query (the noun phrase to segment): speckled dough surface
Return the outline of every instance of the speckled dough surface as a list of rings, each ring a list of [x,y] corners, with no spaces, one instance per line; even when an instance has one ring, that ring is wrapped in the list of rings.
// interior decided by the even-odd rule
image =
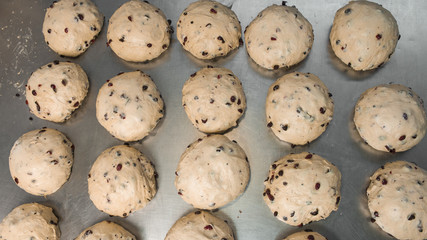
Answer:
[[[284,222],[293,226],[300,226],[323,219],[329,216],[331,212],[337,210],[340,200],[341,173],[333,164],[319,156],[308,152],[304,152],[299,154],[290,154],[278,160],[271,165],[268,177],[264,182],[265,187],[263,195],[264,200],[276,218]]]
[[[297,145],[304,145],[318,138],[326,129],[333,116],[334,108],[334,104],[328,89],[320,79],[313,74],[307,73],[295,72],[283,76],[271,85],[268,92],[266,100],[266,113],[267,125],[279,139]]]
[[[205,0],[201,0],[192,3],[185,9],[179,18],[177,25],[177,38],[185,50],[189,51],[194,57],[201,59],[211,59],[220,56],[224,56],[234,49],[238,48],[241,43],[241,27],[238,19],[235,13],[229,8],[216,1]]]
[[[249,180],[250,174],[249,164],[244,151],[235,141],[230,141],[226,136],[220,135],[209,135],[196,141],[190,145],[181,156],[176,172],[175,185],[179,195],[188,203],[193,205],[195,208],[206,209],[215,209],[223,206],[232,201],[243,193]]]
[[[87,75],[79,65],[74,63],[54,61],[41,67],[32,73],[26,85],[26,100],[31,112],[39,118],[55,122],[63,122],[71,117],[72,112],[80,106],[88,93],[89,84]]]
[[[246,98],[240,81],[230,70],[223,68],[204,68],[191,75],[184,85],[182,91],[182,103],[189,119],[197,129],[203,132],[210,133],[222,132],[236,125],[238,120],[243,114],[246,107]]]
[[[113,222],[109,221],[103,221],[85,229],[75,240],[136,240],[136,237],[119,225]]]
[[[123,141],[136,141],[142,139],[152,131],[163,116],[164,112],[164,102],[155,84],[149,76],[140,71],[133,71],[135,72],[120,73],[105,83],[99,91],[96,102],[96,116],[100,124],[111,134],[115,137]]]
[[[54,1],[50,7],[46,11],[42,31],[46,42],[51,49],[61,55],[72,57],[78,56],[87,50],[87,49],[95,40],[103,25],[104,17],[90,0],[81,0],[77,1],[73,0],[60,0],[58,1]]]
[[[359,99],[356,105],[354,115],[354,122],[361,137],[372,147],[380,151],[399,152],[408,150],[420,142],[426,133],[427,121],[422,99],[412,90],[403,85],[395,84],[384,84],[369,89],[364,92]]]
[[[369,70],[377,68],[389,60],[394,51],[400,37],[397,22],[391,13],[380,5],[367,1],[352,1],[337,11],[334,20],[330,34],[330,41],[332,49],[338,58],[347,65],[352,67],[355,70]]]
[[[292,234],[282,240],[327,240],[325,237],[320,234],[316,232],[308,231],[303,231],[299,232]]]
[[[423,169],[412,163],[401,161],[388,163],[376,171],[370,178],[370,184],[367,190],[368,201],[368,205],[373,221],[381,227],[386,232],[398,239],[409,239],[414,240],[427,239],[427,189],[426,185],[427,177],[427,172]]]
[[[121,58],[127,61],[140,62],[151,60],[157,57],[167,49],[170,43],[170,34],[172,31],[164,13],[158,8],[146,2],[138,0],[130,0],[122,5],[119,9],[116,10],[110,19],[107,34],[108,44],[115,53]]]
[[[283,67],[289,67],[302,61],[309,54],[314,40],[314,36],[312,26],[308,20],[294,7],[273,4],[262,11],[257,16],[248,26],[245,31],[245,36],[246,48],[249,55],[258,65],[268,69],[277,69]]]
[[[14,144],[9,157],[9,166],[11,175],[16,184],[21,188],[27,192],[34,195],[45,196],[56,192],[68,179],[70,175],[73,162],[73,157],[74,145],[69,141],[65,135],[58,131],[53,129],[46,128],[31,131],[21,136]]]

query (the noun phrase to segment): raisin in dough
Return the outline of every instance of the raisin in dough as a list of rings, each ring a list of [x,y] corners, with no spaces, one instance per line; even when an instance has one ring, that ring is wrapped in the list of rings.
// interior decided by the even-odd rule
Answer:
[[[163,12],[158,8],[146,2],[138,0],[132,0],[125,3],[118,9],[114,13],[110,19],[107,34],[108,44],[114,52],[116,54],[121,58],[127,61],[138,62],[143,62],[156,58],[167,49],[170,43],[170,37],[171,29]]]
[[[103,221],[85,229],[75,240],[136,240],[136,237],[129,232],[121,226],[113,222],[109,221]]]
[[[298,63],[307,57],[311,49],[314,40],[314,36],[312,26],[308,20],[294,7],[284,6],[273,4],[262,11],[257,16],[248,26],[245,31],[245,36],[246,48],[249,55],[256,63],[264,68],[271,69],[277,69],[283,67],[289,67]]]
[[[34,195],[45,196],[56,192],[68,179],[70,175],[73,162],[73,154],[74,146],[67,138],[64,134],[56,130],[48,128],[34,130],[24,134],[15,143],[11,150],[9,158],[9,166],[11,175],[16,184],[21,188],[27,192]]]
[[[210,133],[222,132],[236,125],[238,120],[243,114],[246,107],[246,98],[240,81],[230,70],[223,68],[204,68],[199,71],[191,75],[184,85],[182,91],[182,103],[188,117],[196,128],[203,132]]]
[[[90,198],[96,207],[100,210],[110,215],[124,217],[128,216],[131,213],[144,207],[152,200],[156,193],[156,174],[153,164],[140,152],[131,146],[121,145],[109,148],[100,154],[90,170],[88,177],[88,190]]]
[[[297,145],[304,145],[318,138],[326,129],[333,116],[334,108],[334,104],[330,94],[327,88],[324,84],[317,76],[307,73],[294,72],[283,76],[270,86],[266,100],[266,111],[267,125],[279,139]]]
[[[183,12],[179,18],[177,25],[177,38],[185,50],[189,51],[194,57],[201,59],[212,59],[219,56],[224,56],[234,49],[238,48],[240,46],[241,38],[241,27],[238,19],[235,13],[229,8],[216,1],[204,0],[200,0],[190,4]]]
[[[320,234],[319,233],[305,230],[305,231],[298,232],[290,235],[284,239],[282,240],[327,240],[325,237]]]
[[[386,232],[398,239],[427,239],[427,201],[426,197],[427,193],[427,172],[421,168],[412,163],[401,161],[388,163],[376,171],[370,178],[370,184],[367,190],[368,206],[372,217],[379,226]]]
[[[268,177],[264,182],[265,188],[263,195],[266,203],[277,219],[294,226],[303,225],[323,219],[329,216],[332,211],[336,211],[338,208],[340,197],[341,173],[335,166],[328,161],[317,155],[306,152],[298,154],[290,154],[275,162],[271,165]]]
[[[178,220],[171,228],[166,235],[165,240],[230,240],[234,240],[234,235],[232,230],[225,220],[218,218],[210,213],[206,211],[196,211],[186,215]]]
[[[97,97],[96,106],[96,115],[98,120],[103,127],[115,137],[123,141],[136,141],[142,139],[152,131],[163,116],[164,103],[160,94],[155,84],[149,76],[140,71],[134,71],[120,74],[107,81],[100,89]]]
[[[64,56],[75,57],[85,52],[90,45],[93,44],[103,25],[104,17],[99,11],[95,4],[88,0],[60,0],[54,2],[46,11],[42,30],[46,42],[50,48],[59,54]]]
[[[399,152],[405,151],[411,148],[420,142],[426,133],[427,121],[422,99],[411,89],[399,84],[384,84],[369,89],[364,92],[359,99],[356,105],[354,115],[354,122],[361,137],[372,147],[380,151]]]
[[[31,240],[60,240],[60,230],[58,226],[58,218],[54,214],[52,208],[36,203],[29,203],[18,206],[14,209],[4,218],[0,224],[0,240],[30,239]]]
[[[394,51],[400,37],[397,23],[395,19],[389,11],[378,4],[367,1],[352,1],[337,11],[334,20],[330,35],[330,43],[335,54],[340,60],[357,71],[364,71],[374,69],[380,66],[389,60]]]
[[[195,208],[206,209],[215,209],[223,206],[235,199],[244,192],[250,176],[249,165],[246,155],[242,148],[234,141],[230,141],[226,136],[220,135],[209,135],[196,141],[190,145],[181,156],[176,172],[175,185],[179,195],[188,203],[193,205]]]
[[[69,62],[63,62],[55,61],[41,67],[34,72],[31,75],[26,86],[26,100],[31,112],[40,118],[54,122],[63,122],[71,117],[72,112],[79,107],[87,95],[89,86],[88,77],[82,68],[77,64]]]

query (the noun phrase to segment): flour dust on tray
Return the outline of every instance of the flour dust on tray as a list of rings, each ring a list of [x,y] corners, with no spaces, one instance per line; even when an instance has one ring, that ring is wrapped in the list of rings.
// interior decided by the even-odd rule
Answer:
[[[75,240],[136,240],[136,237],[129,232],[121,226],[113,222],[109,221],[103,221],[96,224],[85,229],[81,233]]]

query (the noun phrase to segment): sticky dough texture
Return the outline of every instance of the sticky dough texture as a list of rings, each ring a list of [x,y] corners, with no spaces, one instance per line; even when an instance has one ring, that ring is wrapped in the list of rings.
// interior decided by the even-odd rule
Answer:
[[[223,68],[204,68],[199,71],[191,75],[184,85],[182,91],[182,103],[189,119],[197,129],[203,132],[210,133],[214,133],[224,131],[236,125],[238,120],[243,114],[246,107],[246,98],[240,80],[230,70]]]
[[[215,209],[223,206],[235,199],[244,192],[250,176],[249,165],[244,150],[234,141],[230,141],[226,136],[220,135],[212,135],[199,139],[190,145],[181,156],[176,172],[175,185],[179,195],[188,203],[193,205],[195,208],[206,209]]]
[[[279,139],[297,145],[304,145],[318,138],[326,129],[333,116],[334,108],[334,104],[328,89],[324,84],[317,76],[307,73],[295,72],[283,76],[270,86],[266,100],[266,113],[267,125]]]
[[[330,34],[330,43],[335,54],[341,61],[350,66],[355,70],[362,71],[374,69],[380,66],[389,60],[394,51],[400,37],[397,22],[391,13],[380,5],[367,1],[352,1],[337,11],[334,20]]]
[[[354,118],[354,122],[361,137],[372,147],[380,151],[399,152],[405,151],[411,148],[420,142],[423,138],[426,132],[427,125],[426,114],[424,108],[422,99],[412,90],[403,85],[395,84],[384,84],[366,90],[360,97],[355,107]]]
[[[103,221],[85,229],[75,240],[136,240],[136,237],[119,225],[113,222],[109,221]]]
[[[341,173],[335,166],[320,156],[306,152],[298,154],[290,154],[275,162],[271,165],[268,177],[264,182],[265,187],[263,195],[264,200],[276,218],[288,224],[295,226],[308,224],[313,221],[317,221],[328,217],[332,211],[337,211],[340,199]]]
[[[427,172],[421,168],[412,163],[401,161],[396,162],[388,163],[384,166],[378,169],[370,178],[370,184],[367,190],[368,206],[372,217],[379,226],[386,232],[398,239],[427,239],[427,200],[425,197],[427,193],[426,180],[427,182]]]
[[[327,240],[325,237],[320,234],[316,232],[306,231],[302,231],[290,235],[284,239],[282,240]]]

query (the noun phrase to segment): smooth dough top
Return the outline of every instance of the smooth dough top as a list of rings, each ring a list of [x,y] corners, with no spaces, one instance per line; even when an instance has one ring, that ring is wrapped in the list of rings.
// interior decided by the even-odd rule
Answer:
[[[183,12],[179,18],[177,25],[177,38],[185,50],[189,51],[194,57],[201,59],[211,59],[220,56],[224,56],[234,49],[238,48],[241,43],[241,27],[238,19],[235,13],[229,8],[216,1],[204,0],[200,0],[190,4]]]
[[[75,57],[83,53],[95,40],[103,25],[104,17],[99,11],[95,4],[88,0],[81,0],[77,1],[73,0],[60,0],[54,2],[46,11],[42,30],[46,42],[50,48],[59,54],[64,56]]]
[[[273,4],[262,11],[257,16],[248,26],[245,31],[245,36],[246,48],[249,55],[258,65],[268,69],[277,69],[283,67],[289,67],[302,61],[309,54],[314,40],[314,36],[312,26],[308,20],[294,7],[284,6]]]
[[[153,198],[157,192],[156,185],[156,174],[153,164],[143,154],[136,149],[132,147],[124,145],[110,147],[100,154],[93,165],[88,176],[88,190],[90,198],[96,207],[100,210],[110,215],[123,217],[127,217],[130,213],[145,207]]]
[[[354,122],[361,137],[372,147],[380,151],[397,152],[405,151],[411,148],[420,142],[426,133],[427,121],[422,99],[411,89],[405,86],[397,84],[383,84],[369,89],[364,92],[359,99],[356,105],[354,115]]]
[[[325,237],[320,234],[316,232],[308,231],[302,231],[290,235],[284,239],[282,240],[327,240]]]
[[[368,201],[368,205],[372,218],[383,230],[398,239],[409,239],[414,240],[427,239],[427,179],[427,172],[423,169],[412,163],[401,161],[388,163],[376,171],[370,178],[370,184],[367,190]]]
[[[99,91],[96,102],[96,117],[102,126],[115,137],[123,141],[136,141],[142,139],[152,131],[163,116],[164,110],[164,103],[160,93],[150,76],[140,71],[122,73],[106,82]]]
[[[240,80],[230,70],[223,68],[204,68],[191,75],[184,85],[182,91],[182,103],[189,119],[197,129],[203,132],[210,133],[215,133],[224,131],[236,125],[238,120],[243,114],[246,107],[246,98]]]
[[[109,221],[103,221],[85,229],[75,240],[136,240],[136,237],[129,232],[121,226],[113,222]]]
[[[179,195],[188,203],[193,205],[195,208],[206,209],[215,209],[223,206],[235,199],[244,192],[249,180],[250,173],[249,164],[245,153],[241,147],[234,141],[229,140],[226,136],[220,135],[210,135],[199,139],[190,145],[181,156],[176,172],[175,185]]]
[[[317,155],[306,152],[298,154],[290,154],[275,162],[271,165],[268,177],[264,182],[265,188],[263,195],[266,203],[275,217],[284,222],[294,226],[303,225],[323,219],[329,216],[331,212],[337,210],[340,200],[341,173],[335,166],[328,161]]]
[[[334,103],[328,89],[320,79],[313,74],[307,73],[295,72],[283,76],[270,86],[266,100],[266,111],[267,125],[279,139],[297,145],[304,145],[318,138],[326,129],[333,116],[334,108]]]
[[[210,213],[206,211],[195,211],[179,219],[171,228],[166,235],[165,240],[230,240],[234,240],[234,235],[232,230],[225,220],[220,219]]]
[[[151,60],[157,57],[167,49],[170,43],[170,37],[171,29],[164,13],[158,8],[146,2],[138,0],[132,0],[125,3],[119,8],[114,13],[110,19],[107,34],[108,44],[115,53],[121,58],[127,61],[140,62]]]
[[[29,203],[18,206],[14,209],[4,218],[0,224],[0,240],[17,240],[15,239],[24,240],[60,240],[60,230],[58,226],[58,218],[54,214],[51,208],[37,203]]]
[[[21,188],[27,192],[34,195],[45,196],[56,192],[68,179],[70,175],[73,162],[73,157],[74,145],[69,141],[65,135],[58,131],[53,129],[46,128],[31,131],[21,136],[14,144],[9,157],[9,166],[11,175],[16,184]]]
[[[330,43],[335,54],[343,62],[355,70],[370,70],[378,67],[389,60],[394,51],[400,37],[397,22],[391,13],[379,4],[367,1],[352,1],[337,11],[330,34]]]

